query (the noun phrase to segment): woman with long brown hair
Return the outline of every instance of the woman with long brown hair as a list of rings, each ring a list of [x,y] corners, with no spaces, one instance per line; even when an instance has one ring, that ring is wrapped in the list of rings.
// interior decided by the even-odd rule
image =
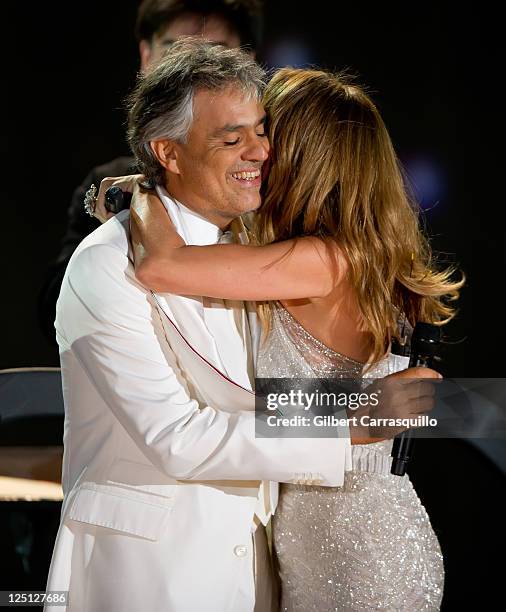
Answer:
[[[380,114],[364,90],[345,77],[321,70],[284,69],[277,71],[265,90],[264,104],[268,117],[268,133],[272,148],[262,207],[254,216],[250,245],[186,246],[175,231],[160,200],[137,190],[130,213],[136,250],[136,273],[140,281],[154,291],[257,301],[265,335],[257,361],[257,377],[305,377],[332,378],[386,376],[399,366],[389,352],[392,340],[399,337],[399,320],[445,324],[455,313],[448,301],[456,299],[462,282],[451,281],[452,270],[436,271],[427,242],[420,229],[416,206],[408,197],[394,149]],[[273,525],[273,538],[280,569],[283,610],[438,610],[442,599],[443,563],[440,548],[426,513],[408,478],[390,475],[391,441],[366,440],[352,447],[352,464],[342,487],[334,488],[284,483]]]

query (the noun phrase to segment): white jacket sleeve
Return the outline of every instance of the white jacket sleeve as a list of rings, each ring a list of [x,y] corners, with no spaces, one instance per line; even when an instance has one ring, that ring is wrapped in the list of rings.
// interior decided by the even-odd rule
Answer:
[[[302,474],[317,474],[324,485],[342,485],[345,466],[349,461],[350,440],[346,438],[290,439],[255,439],[255,416],[253,410],[234,413],[221,411],[219,406],[201,405],[190,397],[174,355],[165,339],[161,324],[150,295],[135,279],[132,268],[124,252],[110,245],[96,244],[78,251],[69,265],[58,303],[56,326],[60,342],[73,353],[103,400],[139,448],[152,464],[173,478],[207,480],[226,479],[292,481]]]

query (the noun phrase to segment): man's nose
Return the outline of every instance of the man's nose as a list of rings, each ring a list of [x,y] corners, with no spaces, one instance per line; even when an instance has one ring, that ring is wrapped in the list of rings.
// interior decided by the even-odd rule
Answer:
[[[270,146],[269,142],[266,136],[260,136],[256,134],[248,140],[248,144],[244,151],[242,156],[244,160],[251,161],[261,161],[263,162],[267,160],[269,154]]]

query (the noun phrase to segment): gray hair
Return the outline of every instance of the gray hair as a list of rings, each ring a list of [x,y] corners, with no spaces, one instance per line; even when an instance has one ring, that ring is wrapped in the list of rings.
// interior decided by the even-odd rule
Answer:
[[[150,146],[151,141],[169,139],[181,143],[186,143],[193,120],[193,101],[195,93],[200,90],[222,90],[230,86],[238,88],[246,94],[260,99],[265,85],[265,73],[250,55],[238,49],[232,49],[204,41],[200,38],[192,38],[188,37],[173,43],[161,61],[147,74],[139,76],[136,86],[128,100],[128,141],[137,161],[140,170],[151,184],[163,184],[165,179],[165,171],[156,158]]]

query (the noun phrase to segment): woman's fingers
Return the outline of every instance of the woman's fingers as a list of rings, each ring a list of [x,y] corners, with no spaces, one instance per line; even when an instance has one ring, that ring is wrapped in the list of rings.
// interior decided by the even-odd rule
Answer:
[[[385,378],[398,380],[403,379],[421,379],[425,378],[432,379],[440,379],[443,377],[438,372],[430,368],[422,367],[416,366],[418,367],[411,367],[389,375]]]
[[[122,191],[133,193],[139,181],[143,179],[143,175],[128,175],[130,176],[114,177],[107,177],[102,180],[97,198],[94,216],[101,222],[103,223],[113,216],[115,214],[108,211],[105,204],[105,194],[108,189],[113,186],[116,186],[122,189]]]
[[[439,382],[439,379],[410,379],[403,377],[396,378],[392,376],[376,381],[375,388],[379,395],[379,403],[371,409],[371,416],[383,418],[405,418],[422,413],[428,412],[433,409],[435,402],[435,383]]]

